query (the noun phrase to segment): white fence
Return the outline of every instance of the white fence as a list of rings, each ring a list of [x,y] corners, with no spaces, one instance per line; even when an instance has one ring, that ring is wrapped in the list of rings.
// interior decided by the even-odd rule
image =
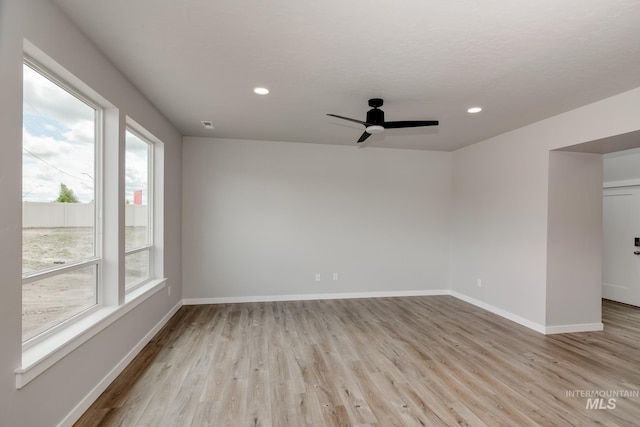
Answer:
[[[87,203],[23,202],[22,219],[23,228],[43,228],[66,227],[90,227],[94,225],[94,203]],[[125,222],[126,226],[148,226],[148,209],[147,205],[125,205]]]
[[[148,205],[138,205],[130,204],[125,206],[125,226],[142,226],[146,227],[149,223],[149,218]]]

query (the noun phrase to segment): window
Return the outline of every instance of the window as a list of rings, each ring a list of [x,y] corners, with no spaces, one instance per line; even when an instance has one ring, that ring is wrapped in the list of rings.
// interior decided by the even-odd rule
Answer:
[[[129,127],[126,132],[125,153],[125,290],[128,291],[144,283],[151,278],[152,273],[153,213],[152,161],[153,157],[153,144],[140,133]]]
[[[149,131],[122,113],[119,109],[40,50],[25,40],[25,57],[23,65],[22,253],[22,329],[23,341],[22,364],[16,371],[16,387],[21,388],[80,345],[163,289],[170,295],[171,288],[163,277],[164,216],[163,203],[164,173],[164,144]]]
[[[98,183],[97,162],[100,145],[99,133],[102,110],[77,91],[60,81],[36,64],[27,60],[23,67],[23,163],[22,186],[23,212],[23,272],[22,303],[23,341],[27,341],[98,305],[99,301],[99,280],[101,264],[100,227],[97,220]]]

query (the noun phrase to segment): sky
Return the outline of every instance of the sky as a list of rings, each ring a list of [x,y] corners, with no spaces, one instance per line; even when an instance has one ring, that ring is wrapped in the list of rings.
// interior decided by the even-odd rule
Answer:
[[[95,138],[95,109],[50,81],[25,64],[23,70],[23,201],[42,202],[51,202],[58,198],[62,182],[72,190],[82,204],[95,200],[95,181],[96,175],[94,158],[96,149]],[[126,139],[125,198],[133,204],[133,192],[138,189],[143,189],[143,204],[147,204],[146,183],[147,172],[148,144],[133,134],[127,131]]]

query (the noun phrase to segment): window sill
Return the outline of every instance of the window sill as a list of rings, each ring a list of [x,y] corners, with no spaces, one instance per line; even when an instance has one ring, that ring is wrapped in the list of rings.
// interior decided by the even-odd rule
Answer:
[[[64,329],[58,333],[23,351],[22,358],[22,366],[15,370],[16,376],[16,388],[20,389],[76,349],[139,305],[162,289],[166,287],[166,279],[157,279],[137,288],[126,295],[124,304],[116,307],[104,307]]]

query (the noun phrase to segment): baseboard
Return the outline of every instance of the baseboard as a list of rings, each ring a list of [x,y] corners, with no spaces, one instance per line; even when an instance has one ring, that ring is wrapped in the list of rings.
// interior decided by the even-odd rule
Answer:
[[[458,292],[449,290],[414,290],[412,291],[393,291],[350,293],[318,294],[278,295],[254,296],[244,297],[194,298],[182,300],[184,305],[230,304],[237,303],[316,300],[372,298],[449,295],[483,309],[533,330],[542,334],[550,334],[580,332],[602,330],[602,324],[546,326],[533,322],[527,319]]]
[[[58,427],[71,427],[95,401],[140,352],[144,347],[160,330],[169,320],[183,305],[181,300],[138,342],[138,343],[92,390],[89,394],[82,399],[76,406],[58,425]]]
[[[526,327],[542,334],[546,334],[546,326],[536,323],[507,311],[491,305],[484,302],[452,290],[448,294],[461,300],[500,316]]]
[[[552,334],[569,333],[584,332],[601,331],[605,328],[603,323],[591,323],[589,324],[575,324],[567,325],[545,326],[545,334]]]
[[[235,297],[203,298],[192,298],[183,300],[183,305],[223,304],[234,303],[263,302],[288,301],[317,300],[344,299],[373,298],[406,297],[411,296],[426,296],[449,295],[449,290],[411,290],[409,291],[388,291],[352,293],[314,294],[280,295],[272,295],[243,297],[239,296]]]
[[[512,321],[529,328],[537,332],[547,335],[565,333],[589,332],[594,331],[602,331],[604,327],[603,323],[576,324],[548,326],[542,325],[521,317],[509,312],[460,293],[453,291],[449,291],[450,295],[483,309]]]

